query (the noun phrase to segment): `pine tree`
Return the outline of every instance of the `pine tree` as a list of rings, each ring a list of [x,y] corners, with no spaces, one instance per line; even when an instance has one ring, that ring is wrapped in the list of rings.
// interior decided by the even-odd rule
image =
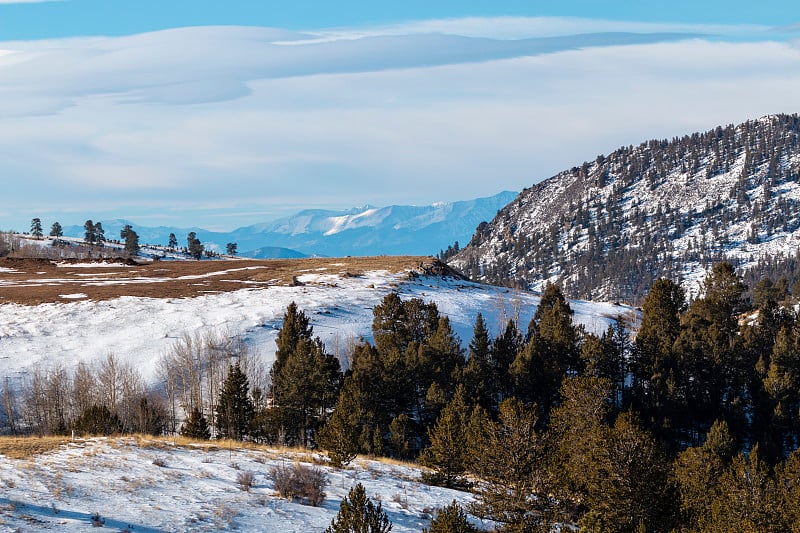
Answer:
[[[467,438],[466,431],[469,419],[469,411],[466,404],[464,388],[459,386],[452,401],[443,409],[433,428],[429,429],[430,446],[423,451],[419,459],[420,463],[435,470],[435,475],[429,477],[432,482],[448,487],[454,487],[464,485],[464,480],[460,477],[466,469]]]
[[[131,225],[125,225],[120,234],[121,239],[124,241],[125,252],[130,256],[136,255],[139,251],[139,236],[133,229]]]
[[[429,528],[423,528],[423,533],[478,533],[480,530],[470,523],[464,510],[454,501],[440,510],[432,520]]]
[[[757,445],[747,454],[739,453],[733,460],[730,466],[719,481],[719,495],[712,503],[712,508],[707,525],[700,531],[711,533],[758,532],[763,533],[777,533],[791,530],[792,524],[782,523],[781,500],[781,493],[770,473],[769,466],[761,459]]]
[[[91,219],[90,219],[85,222],[84,227],[84,241],[88,244],[92,245],[96,243],[97,237],[96,239],[96,234],[95,225]]]
[[[488,331],[483,316],[478,313],[473,330],[473,337],[470,343],[467,361],[463,374],[463,383],[465,384],[467,397],[472,401],[476,402],[486,409],[493,409],[496,395],[496,381],[493,377],[491,346]]]
[[[679,454],[674,463],[673,469],[680,493],[680,502],[686,526],[691,530],[701,529],[707,526],[711,515],[713,501],[719,497],[719,481],[730,464],[736,452],[735,443],[729,432],[727,424],[723,421],[717,421],[712,426],[702,446],[688,448]]]
[[[226,251],[227,255],[231,255],[232,256],[236,255],[237,251],[237,243],[233,242],[226,244]]]
[[[381,501],[376,505],[367,496],[363,485],[359,483],[351,490],[346,498],[341,502],[339,511],[329,527],[325,529],[325,533],[387,533],[393,528],[385,511],[383,511]]]
[[[94,226],[95,244],[102,247],[106,241],[104,229],[101,222],[97,222]]]
[[[228,438],[236,440],[243,440],[249,434],[254,414],[254,406],[249,394],[249,381],[238,362],[234,365],[230,365],[228,374],[225,379],[219,397],[217,405],[217,434],[219,438]]]
[[[57,239],[63,236],[63,229],[60,223],[55,221],[52,225],[51,230],[49,235],[56,238]]]
[[[286,419],[293,422],[287,428],[289,435],[305,446],[309,446],[311,442],[311,434],[316,428],[329,408],[335,404],[341,380],[340,367],[337,358],[325,352],[324,344],[317,338],[311,340],[300,338],[277,372],[272,373],[273,408],[282,409],[286,414]]]
[[[30,232],[32,236],[38,239],[41,239],[43,235],[43,231],[42,226],[41,219],[37,217],[32,219],[31,224]]]
[[[340,394],[331,419],[318,431],[316,439],[319,445],[326,450],[332,465],[338,468],[349,464],[356,456],[359,451],[359,414],[360,408],[355,397],[348,394]]]
[[[544,440],[536,429],[538,419],[535,406],[527,407],[515,397],[501,403],[498,423],[487,419],[470,421],[470,453],[472,468],[485,482],[480,486],[475,507],[478,514],[504,524],[509,531],[533,531],[551,523],[553,506],[546,483],[546,477],[541,467],[544,457]]]
[[[195,232],[190,232],[187,236],[187,249],[190,256],[197,260],[201,259],[204,251],[204,247],[201,242],[197,237]]]
[[[174,250],[177,248],[178,244],[177,238],[175,234],[174,233],[170,233],[168,237],[168,245],[167,245],[169,249]]]
[[[210,430],[206,419],[202,412],[199,408],[195,407],[184,423],[181,429],[181,435],[188,438],[200,440],[210,440]]]

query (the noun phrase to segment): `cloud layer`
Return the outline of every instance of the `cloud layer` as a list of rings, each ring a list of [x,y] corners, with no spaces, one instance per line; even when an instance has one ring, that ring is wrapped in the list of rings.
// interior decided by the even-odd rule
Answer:
[[[0,215],[0,225],[8,227],[35,216],[68,218],[118,216],[173,224],[202,225],[213,210],[213,224],[225,228],[266,219],[300,207],[429,202],[468,198],[526,186],[623,144],[686,133],[775,112],[796,112],[800,77],[800,50],[789,42],[771,40],[769,28],[651,25],[570,19],[508,19],[429,21],[398,26],[309,32],[240,27],[185,28],[124,37],[0,43],[0,163],[10,207]]]

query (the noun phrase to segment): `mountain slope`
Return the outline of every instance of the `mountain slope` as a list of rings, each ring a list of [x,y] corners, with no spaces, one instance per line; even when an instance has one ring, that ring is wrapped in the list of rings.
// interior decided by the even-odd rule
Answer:
[[[630,146],[565,171],[524,191],[489,223],[479,225],[469,245],[449,261],[454,266],[477,279],[537,287],[548,281],[560,282],[572,297],[638,301],[658,276],[682,277],[693,291],[709,265],[724,258],[741,267],[752,267],[765,257],[794,256],[800,240],[800,118],[796,115],[777,115],[673,139],[648,141],[636,147]]]
[[[213,232],[200,228],[146,227],[123,220],[102,221],[107,239],[118,239],[120,230],[127,224],[131,224],[143,243],[167,245],[169,233],[175,233],[180,246],[185,246],[187,234],[192,230],[208,249],[224,253],[227,243],[234,242],[238,244],[239,255],[254,258],[290,258],[314,255],[334,257],[388,255],[432,255],[455,241],[466,242],[478,224],[491,219],[504,206],[516,197],[516,193],[506,191],[490,197],[424,206],[398,206],[376,207],[368,206],[339,211],[327,210],[306,210],[289,217],[237,229],[231,232]],[[81,238],[84,234],[84,227],[76,225],[63,228],[65,236]]]
[[[237,230],[231,235],[245,255],[249,255],[250,243],[267,243],[271,246],[287,247],[310,255],[336,256],[359,255],[405,255],[434,254],[447,245],[458,240],[465,242],[479,223],[490,219],[505,205],[515,197],[517,193],[503,192],[492,197],[448,203],[440,203],[427,206],[400,206],[376,207],[368,206],[343,211],[307,210],[269,224],[261,224]]]

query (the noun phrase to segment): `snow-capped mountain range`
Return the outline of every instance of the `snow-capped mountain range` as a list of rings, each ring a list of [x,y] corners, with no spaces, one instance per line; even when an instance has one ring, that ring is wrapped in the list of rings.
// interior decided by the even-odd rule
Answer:
[[[491,219],[502,207],[515,198],[517,193],[505,191],[491,197],[422,206],[407,206],[395,205],[384,207],[365,206],[346,210],[305,210],[286,218],[240,228],[230,232],[213,232],[202,228],[146,227],[124,220],[101,220],[107,238],[119,238],[119,231],[127,224],[131,224],[143,243],[166,245],[170,233],[175,233],[180,245],[185,245],[187,234],[192,230],[207,248],[223,252],[228,242],[237,242],[239,255],[256,258],[278,258],[311,256],[424,255],[432,255],[456,241],[466,243],[478,224]],[[80,238],[84,233],[83,226],[64,227],[65,235]]]
[[[560,282],[572,297],[639,301],[659,275],[684,280],[690,292],[696,292],[705,272],[713,263],[726,258],[741,269],[764,267],[768,262],[774,273],[776,261],[794,259],[800,242],[800,117],[796,115],[772,115],[736,126],[731,125],[670,140],[655,140],[623,148],[565,171],[524,191],[489,223],[479,225],[470,243],[449,263],[474,278],[537,288],[547,281]]]

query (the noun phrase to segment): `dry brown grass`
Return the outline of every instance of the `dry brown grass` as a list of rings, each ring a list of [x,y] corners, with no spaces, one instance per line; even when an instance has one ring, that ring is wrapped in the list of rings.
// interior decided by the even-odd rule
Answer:
[[[25,459],[51,451],[61,446],[70,442],[68,438],[60,436],[58,437],[0,437],[0,454],[13,459]]]
[[[368,271],[384,270],[394,273],[427,270],[435,263],[432,257],[382,256],[376,257],[320,258],[298,259],[212,261],[160,261],[141,264],[105,263],[99,262],[97,267],[85,268],[72,266],[68,263],[59,265],[47,259],[0,258],[0,267],[10,270],[0,272],[0,303],[13,303],[31,305],[49,302],[69,302],[60,295],[82,293],[90,300],[106,300],[123,296],[163,298],[180,298],[197,296],[203,294],[225,292],[246,288],[292,285],[296,277],[306,274],[329,274],[344,277],[357,277]]]

